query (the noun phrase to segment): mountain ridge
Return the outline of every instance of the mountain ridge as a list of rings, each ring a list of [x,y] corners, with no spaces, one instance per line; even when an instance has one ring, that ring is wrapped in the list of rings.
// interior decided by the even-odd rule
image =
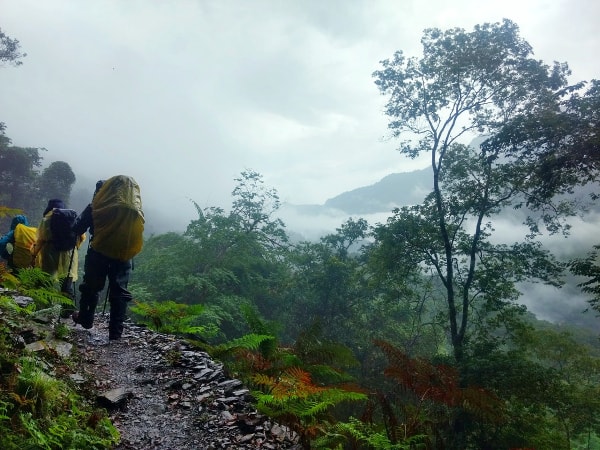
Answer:
[[[425,197],[431,190],[431,168],[406,172],[391,173],[373,184],[359,187],[346,191],[326,200],[323,204],[296,204],[286,203],[286,206],[293,208],[299,213],[310,214],[327,214],[327,211],[335,211],[347,214],[368,214],[387,213],[398,207],[421,203]]]

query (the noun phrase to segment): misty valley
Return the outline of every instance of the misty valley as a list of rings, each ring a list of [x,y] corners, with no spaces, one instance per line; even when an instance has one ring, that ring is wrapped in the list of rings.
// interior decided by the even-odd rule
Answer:
[[[344,192],[319,205],[297,205],[281,202],[277,187],[267,185],[262,173],[244,168],[234,180],[230,205],[204,205],[190,197],[193,218],[184,221],[181,210],[157,203],[140,182],[143,205],[144,246],[135,257],[128,288],[134,298],[127,304],[130,320],[151,330],[180,338],[219,361],[249,389],[258,410],[298,435],[296,449],[560,450],[600,448],[600,290],[598,178],[600,174],[600,80],[570,84],[567,64],[547,65],[533,57],[516,24],[507,20],[475,26],[473,30],[428,28],[422,35],[423,56],[410,58],[399,51],[381,62],[371,77],[386,102],[384,109],[390,135],[398,140],[399,158],[427,157],[427,169],[388,175],[375,184]],[[16,346],[19,321],[41,310],[75,306],[59,290],[60,281],[36,267],[13,268],[0,264],[0,284],[8,291],[32,297],[34,306],[21,307],[0,292],[0,442],[12,450],[23,440],[32,448],[70,448],[68,427],[53,426],[53,414],[68,420],[68,412],[44,409],[44,395],[54,389],[47,381],[61,375]],[[45,162],[40,149],[14,146],[0,122],[0,224],[7,233],[15,216],[26,215],[32,224],[41,223],[48,199],[60,199],[81,213],[103,185],[75,174],[68,161]],[[85,410],[80,431],[92,442],[97,430],[100,444],[88,448],[109,448],[116,441],[111,426]],[[98,242],[89,232],[76,254],[81,281],[87,254]],[[163,175],[156,183],[169,183]]]

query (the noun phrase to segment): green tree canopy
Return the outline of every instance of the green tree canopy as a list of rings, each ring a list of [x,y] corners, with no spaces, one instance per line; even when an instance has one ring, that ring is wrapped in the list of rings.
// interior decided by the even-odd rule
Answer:
[[[557,193],[569,193],[573,186],[585,184],[597,180],[600,167],[600,81],[592,79],[590,83],[583,83],[557,91],[553,100],[537,109],[528,110],[514,117],[502,126],[502,130],[492,137],[484,144],[485,148],[500,150],[510,155],[518,154],[533,159],[534,171],[532,175],[535,188],[527,200],[533,205],[538,205]]]
[[[540,246],[531,240],[539,231],[536,220],[529,220],[530,231],[527,242],[492,244],[493,227],[491,218],[507,207],[523,207],[536,187],[531,176],[540,160],[530,153],[534,150],[508,152],[501,146],[468,147],[460,142],[479,134],[493,138],[509,124],[531,112],[560,108],[560,93],[567,87],[568,65],[558,63],[548,66],[532,58],[531,46],[520,37],[517,25],[507,19],[501,23],[477,25],[471,33],[459,28],[444,31],[430,28],[423,33],[423,58],[406,58],[400,50],[389,60],[382,61],[382,69],[373,73],[382,94],[389,96],[386,111],[393,136],[401,138],[400,153],[412,157],[429,153],[432,170],[432,192],[423,205],[413,208],[403,208],[388,224],[390,231],[386,235],[398,239],[416,268],[432,270],[440,280],[445,297],[451,342],[456,360],[461,361],[474,312],[492,314],[517,298],[516,283],[525,279],[535,278],[556,284],[561,268]],[[541,216],[554,232],[558,229],[566,209],[548,209]]]
[[[68,202],[71,190],[75,180],[75,176],[69,164],[61,161],[53,162],[40,173],[43,159],[39,151],[45,149],[19,147],[11,145],[11,140],[5,134],[5,125],[0,122],[0,205],[22,210],[34,224],[40,216],[46,205],[47,200],[51,198],[60,198]],[[3,229],[7,229],[11,219],[6,217],[2,223]]]
[[[148,291],[153,292],[157,301],[172,300],[180,303],[208,305],[207,316],[214,313],[225,334],[231,338],[243,334],[245,323],[240,305],[251,302],[267,316],[277,295],[274,280],[278,279],[280,270],[284,270],[281,254],[287,250],[287,236],[281,220],[273,216],[280,204],[276,191],[265,187],[261,175],[253,171],[245,171],[236,179],[238,183],[232,193],[233,197],[231,212],[218,207],[201,208],[197,205],[198,218],[190,222],[183,236],[172,233],[149,239],[139,257],[139,268],[136,272],[136,279],[143,283]]]
[[[42,159],[37,148],[25,148],[12,146],[11,141],[5,134],[5,125],[0,123],[0,204],[10,207],[22,209],[27,214],[32,214],[37,211],[41,205],[38,194],[37,177],[38,173],[37,171],[41,164]]]
[[[19,40],[8,37],[0,28],[0,64],[7,63],[17,66],[22,64],[21,58],[25,57],[27,53],[20,53],[20,45]]]
[[[76,180],[76,178],[69,164],[63,161],[55,161],[43,170],[39,178],[39,184],[40,192],[48,198],[60,198],[67,206],[69,203],[71,190]]]

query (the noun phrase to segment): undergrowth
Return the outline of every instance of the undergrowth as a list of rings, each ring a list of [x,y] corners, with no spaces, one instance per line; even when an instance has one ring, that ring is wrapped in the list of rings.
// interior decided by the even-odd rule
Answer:
[[[54,309],[71,304],[71,300],[57,293],[56,287],[49,276],[38,269],[22,269],[17,277],[0,266],[0,286],[10,290],[10,294],[0,294],[0,448],[4,450],[29,449],[57,450],[62,449],[111,449],[120,439],[119,433],[109,420],[105,410],[97,408],[79,392],[67,375],[73,362],[62,358],[55,352],[48,350],[37,352],[29,351],[23,341],[24,331],[35,327],[31,318],[42,309]],[[67,338],[69,329],[60,325],[53,328],[49,325],[45,338]],[[31,297],[34,301],[25,307],[18,306],[11,296],[16,294]]]
[[[207,325],[200,325],[198,322],[199,317],[204,313],[205,308],[202,304],[190,305],[177,303],[173,301],[155,302],[142,302],[134,300],[133,304],[130,308],[131,312],[136,315],[137,321],[156,331],[170,334],[191,335],[204,339],[214,336],[218,331],[217,327],[211,324]]]

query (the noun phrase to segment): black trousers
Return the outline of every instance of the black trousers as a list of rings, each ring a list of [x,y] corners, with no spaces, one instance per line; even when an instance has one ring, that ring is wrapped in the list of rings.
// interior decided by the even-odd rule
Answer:
[[[132,266],[131,261],[120,261],[107,257],[90,247],[87,252],[85,260],[83,281],[78,288],[81,293],[79,309],[79,323],[86,328],[92,328],[95,310],[99,300],[99,295],[105,285],[107,277],[109,292],[108,297],[110,302],[109,339],[117,339],[121,337],[126,316],[127,302],[131,300],[132,296],[127,287]]]

